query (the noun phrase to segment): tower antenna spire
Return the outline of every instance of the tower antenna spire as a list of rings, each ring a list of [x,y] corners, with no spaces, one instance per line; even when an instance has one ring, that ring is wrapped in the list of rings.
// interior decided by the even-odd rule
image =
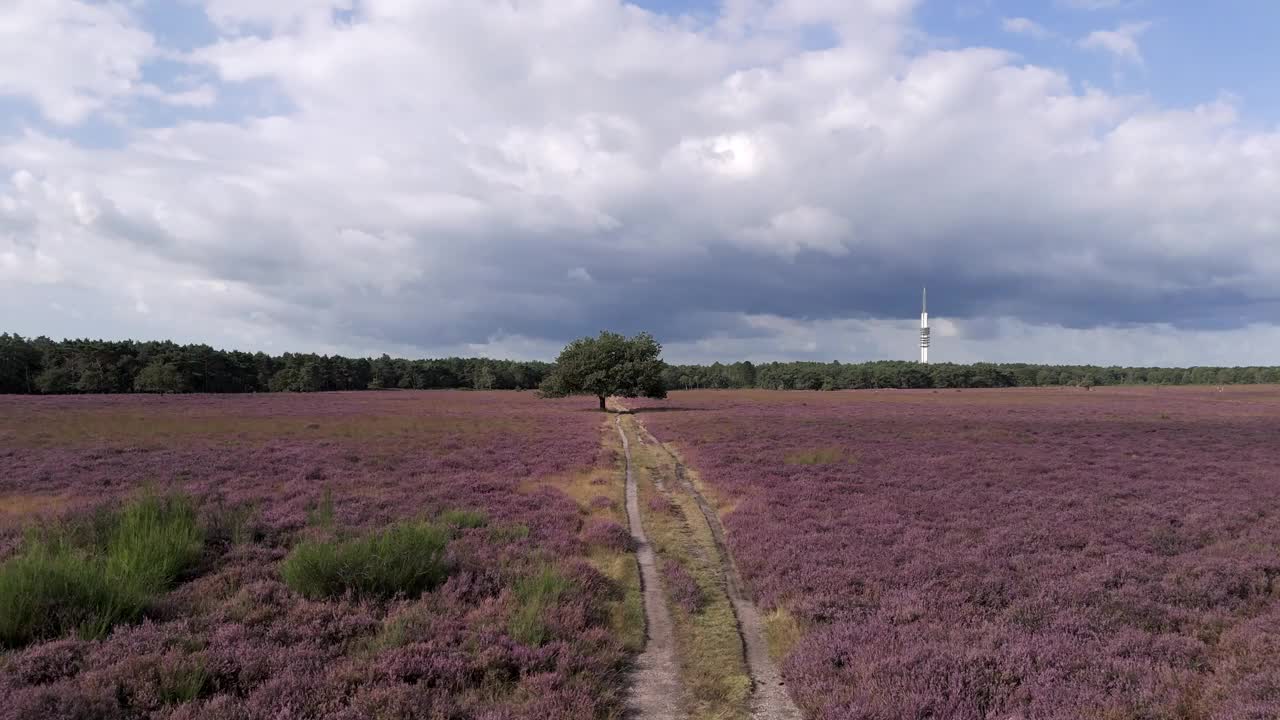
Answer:
[[[928,321],[927,304],[927,288],[922,288],[922,307],[920,331],[920,361],[923,365],[928,363],[928,352],[930,344],[930,333]]]

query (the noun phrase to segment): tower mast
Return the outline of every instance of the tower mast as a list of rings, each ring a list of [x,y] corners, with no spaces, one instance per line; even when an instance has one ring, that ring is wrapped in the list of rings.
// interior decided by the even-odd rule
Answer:
[[[927,302],[927,288],[922,288],[922,305],[920,339],[920,361],[923,365],[928,363],[928,351],[930,343],[930,332],[928,323]]]

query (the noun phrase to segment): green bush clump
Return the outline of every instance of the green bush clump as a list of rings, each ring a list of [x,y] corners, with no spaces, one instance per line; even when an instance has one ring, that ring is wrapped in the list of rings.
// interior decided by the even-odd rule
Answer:
[[[130,503],[118,512],[101,514],[91,523],[80,526],[66,525],[43,529],[30,535],[20,552],[0,566],[0,645],[15,647],[73,632],[88,638],[103,638],[116,624],[137,621],[156,597],[170,588],[179,577],[197,564],[204,549],[204,534],[191,501],[181,496],[163,497],[148,494]]]
[[[509,623],[509,630],[512,638],[524,644],[532,646],[540,646],[550,638],[545,619],[546,611],[557,604],[561,597],[570,591],[572,581],[552,565],[544,565],[535,572],[516,581],[513,590],[517,605]]]
[[[334,598],[349,592],[357,596],[387,598],[398,596],[415,597],[442,584],[447,577],[449,569],[445,553],[451,534],[449,528],[426,522],[401,522],[368,536],[349,539],[304,540],[291,551],[283,563],[282,572],[285,583],[296,592],[310,599]]]

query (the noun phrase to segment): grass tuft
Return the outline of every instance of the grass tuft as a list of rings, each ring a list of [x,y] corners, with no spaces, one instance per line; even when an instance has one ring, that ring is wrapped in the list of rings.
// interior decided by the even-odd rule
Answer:
[[[460,529],[480,528],[486,526],[488,522],[488,516],[482,511],[459,509],[451,509],[440,514],[438,522]]]
[[[335,518],[335,509],[332,490],[326,486],[319,501],[307,511],[307,525],[328,530],[334,526]]]
[[[209,690],[212,683],[212,676],[201,661],[195,658],[187,657],[174,664],[161,668],[157,690],[161,702],[166,705],[179,705],[197,700]]]
[[[195,566],[204,550],[204,534],[191,501],[181,496],[164,497],[147,494],[114,513],[100,513],[88,524],[55,526],[32,534],[19,554],[0,565],[0,645],[18,647],[37,640],[59,637],[74,632],[88,638],[104,638],[116,624],[137,621],[156,597],[171,587],[181,575]]]
[[[516,581],[513,590],[517,605],[509,623],[510,634],[517,641],[530,646],[540,646],[550,638],[545,616],[547,610],[556,605],[558,601],[571,587],[571,581],[552,565],[543,565],[535,572]]]
[[[449,528],[427,522],[402,522],[365,537],[346,539],[305,540],[294,548],[285,559],[282,568],[283,579],[291,589],[310,599],[334,598],[349,592],[359,597],[391,598],[397,596],[416,597],[442,584],[450,571],[444,554],[452,532]]]
[[[795,618],[786,608],[780,606],[764,615],[764,628],[770,652],[776,662],[781,663],[804,634]]]

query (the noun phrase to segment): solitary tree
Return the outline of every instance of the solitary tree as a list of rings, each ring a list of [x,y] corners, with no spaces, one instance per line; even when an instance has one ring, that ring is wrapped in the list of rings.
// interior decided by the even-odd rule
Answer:
[[[606,398],[610,396],[666,398],[666,390],[662,376],[665,363],[660,359],[661,345],[649,334],[641,333],[630,339],[616,333],[602,331],[597,338],[583,338],[570,343],[560,354],[553,369],[540,386],[542,397],[561,397],[578,394],[588,394],[598,396],[600,410],[606,410]]]

